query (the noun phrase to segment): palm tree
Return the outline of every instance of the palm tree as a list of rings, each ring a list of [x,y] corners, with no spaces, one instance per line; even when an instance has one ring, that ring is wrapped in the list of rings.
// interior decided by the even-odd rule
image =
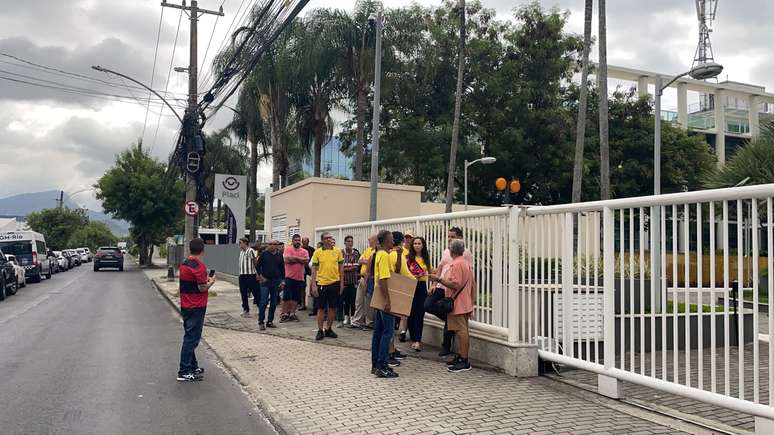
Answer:
[[[313,147],[314,163],[314,177],[321,176],[321,163],[322,147],[329,141],[333,131],[333,121],[330,111],[340,106],[339,102],[344,93],[341,85],[336,76],[339,59],[341,54],[336,43],[337,23],[337,12],[326,9],[318,9],[309,13],[303,22],[303,28],[298,34],[299,59],[305,60],[297,63],[297,75],[298,81],[291,95],[291,102],[295,111],[297,128],[302,143],[307,150]]]
[[[601,199],[605,200],[610,198],[610,179],[609,156],[608,117],[607,64],[606,41],[606,4],[605,0],[599,0],[599,68],[598,75],[599,97],[599,115],[600,153]]]
[[[247,155],[247,148],[237,143],[235,144],[231,137],[229,129],[222,129],[205,135],[206,151],[204,155],[203,162],[202,176],[204,191],[201,193],[208,206],[209,225],[216,228],[218,224],[213,222],[214,179],[216,173],[221,173],[241,175],[244,174],[247,168],[245,163]],[[218,200],[217,212],[217,216],[220,216],[220,200]]]
[[[765,184],[774,183],[774,123],[761,126],[761,133],[759,137],[741,147],[725,165],[718,168],[708,176],[704,183],[706,188],[716,188],[731,187],[743,184]]]
[[[589,57],[591,46],[591,37],[593,6],[593,0],[585,0],[584,21],[584,46],[582,62],[582,66],[581,81],[576,134],[576,144],[573,177],[572,192],[572,203],[580,202],[581,198],[581,194],[583,171],[585,138],[587,115],[588,86],[587,85],[589,65]]]
[[[449,214],[452,210],[452,203],[454,195],[454,178],[456,166],[456,157],[459,140],[459,130],[463,82],[465,55],[465,0],[459,0],[460,24],[460,33],[458,59],[458,67],[456,88],[455,105],[452,134],[446,193],[446,201],[445,212]]]
[[[260,161],[267,160],[270,153],[270,149],[266,134],[265,124],[260,112],[260,104],[261,98],[260,91],[255,80],[251,77],[241,89],[234,118],[229,127],[240,140],[249,144],[250,148],[250,162],[248,174],[248,185],[247,190],[249,219],[248,224],[250,241],[255,241],[257,209],[257,167]],[[261,149],[259,155],[259,144]]]
[[[363,162],[365,143],[366,116],[368,110],[367,99],[370,87],[374,79],[371,64],[374,55],[373,38],[368,38],[372,31],[368,21],[371,13],[381,6],[381,2],[370,0],[357,0],[353,15],[340,14],[340,23],[335,27],[341,31],[340,40],[344,55],[341,59],[339,71],[340,78],[346,85],[349,98],[355,107],[356,131],[356,146],[354,160],[353,179],[359,181],[363,179]]]

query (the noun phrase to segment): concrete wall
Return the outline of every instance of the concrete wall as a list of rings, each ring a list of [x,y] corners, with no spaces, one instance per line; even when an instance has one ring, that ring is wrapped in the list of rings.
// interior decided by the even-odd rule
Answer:
[[[419,215],[425,216],[428,215],[440,214],[445,213],[445,203],[438,203],[424,202],[420,204],[420,211]],[[464,204],[452,204],[452,212],[459,212],[465,210]],[[492,209],[497,207],[481,206],[469,205],[468,210]]]
[[[238,263],[239,255],[239,246],[235,244],[231,245],[206,245],[203,257],[203,260],[208,269],[214,269],[219,272],[235,275],[239,275],[239,267]]]
[[[301,235],[312,237],[316,227],[369,221],[370,193],[370,183],[364,182],[318,178],[310,178],[270,194],[270,216],[266,216],[267,222],[273,217],[286,215],[288,228],[298,226]],[[405,186],[379,183],[377,219],[386,219],[420,215],[421,196],[424,186]]]

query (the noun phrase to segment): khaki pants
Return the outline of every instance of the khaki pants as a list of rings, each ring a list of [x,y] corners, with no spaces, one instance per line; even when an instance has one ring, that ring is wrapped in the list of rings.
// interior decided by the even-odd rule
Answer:
[[[374,314],[373,310],[370,306],[371,300],[371,296],[367,295],[367,287],[365,279],[361,278],[358,283],[355,304],[355,314],[351,322],[356,325],[363,326],[372,325],[374,321]]]

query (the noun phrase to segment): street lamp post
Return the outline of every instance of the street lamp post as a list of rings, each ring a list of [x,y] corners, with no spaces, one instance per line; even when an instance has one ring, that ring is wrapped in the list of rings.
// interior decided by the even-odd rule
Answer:
[[[371,221],[375,221],[377,217],[377,199],[379,175],[379,134],[381,79],[382,45],[382,33],[384,25],[383,9],[379,8],[376,15],[369,17],[369,22],[374,23],[375,27],[376,40],[375,45],[375,72],[373,110],[372,133],[371,169],[370,184],[370,207],[369,216]]]
[[[661,99],[663,95],[663,91],[680,78],[689,76],[697,80],[704,80],[715,77],[722,72],[723,66],[713,62],[696,64],[691,70],[676,76],[666,84],[662,86],[662,76],[655,76],[654,139],[654,195],[661,195]],[[652,244],[650,251],[652,273],[655,297],[654,305],[657,312],[662,309],[661,280],[660,282],[661,270],[661,206],[655,206],[651,212],[650,229]],[[720,135],[723,131],[718,129]]]
[[[479,162],[483,164],[492,164],[496,162],[496,157],[483,157],[470,162],[466,160],[464,162],[464,197],[465,211],[469,210],[468,209],[468,170],[469,166]]]

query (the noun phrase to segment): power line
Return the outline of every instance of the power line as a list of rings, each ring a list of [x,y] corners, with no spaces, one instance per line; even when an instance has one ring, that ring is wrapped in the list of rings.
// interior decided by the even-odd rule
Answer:
[[[166,82],[165,87],[165,93],[168,88],[174,63],[175,56],[181,22],[184,11],[181,9],[177,26],[171,59]],[[150,148],[151,153],[155,145],[161,120],[161,115],[160,113],[158,118],[153,141]],[[164,110],[164,107],[161,108],[161,114]]]
[[[7,53],[0,52],[0,56],[7,57],[23,63],[18,63],[0,60],[0,63],[17,67],[30,69],[52,75],[62,77],[66,77],[70,79],[93,83],[98,85],[119,88],[125,87],[123,85],[105,80],[52,67],[32,62]],[[131,88],[140,91],[145,91],[146,89],[138,86],[130,85]],[[181,95],[183,94],[172,92],[165,92],[168,94],[174,94]],[[161,91],[156,91],[160,93],[165,93]]]
[[[247,12],[251,11],[255,0],[251,0],[246,9],[242,11],[246,0],[242,0],[223,38],[218,46],[216,53],[220,53],[231,36],[231,31],[236,23],[240,23],[235,27],[238,28],[244,23],[246,17],[250,14]],[[214,76],[213,73],[213,68],[212,65],[207,74],[201,82],[203,88],[209,87],[209,83]],[[240,11],[242,12],[240,16]]]
[[[152,89],[154,84],[156,63],[157,59],[160,36],[163,21],[164,9],[165,8],[161,8],[161,12],[160,17],[157,34],[157,40],[155,46],[154,58],[153,62],[151,80],[149,87]],[[147,123],[149,109],[152,92],[148,91],[148,103],[146,109],[143,126],[141,138],[144,139]],[[126,85],[126,84],[122,78],[122,82]]]
[[[200,69],[199,67],[199,72],[203,71],[209,51],[214,35],[220,16],[218,15],[215,20],[212,30],[211,35],[209,39],[205,53],[202,59],[202,63]],[[226,0],[221,1],[220,9],[222,10],[224,4]]]

